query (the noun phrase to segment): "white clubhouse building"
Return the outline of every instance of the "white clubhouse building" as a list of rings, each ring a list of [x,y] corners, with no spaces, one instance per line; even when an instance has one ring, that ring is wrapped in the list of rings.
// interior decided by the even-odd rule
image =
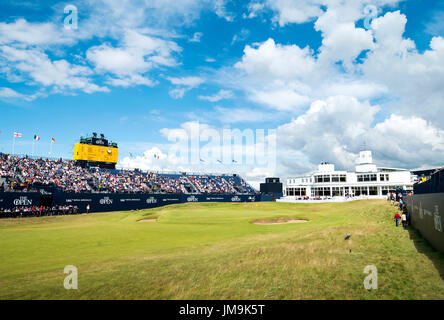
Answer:
[[[368,150],[360,152],[356,167],[355,172],[339,171],[335,171],[335,164],[323,163],[318,166],[318,170],[306,176],[300,177],[288,178],[284,190],[284,199],[291,200],[300,200],[308,197],[312,199],[327,199],[335,197],[357,197],[380,198],[386,197],[388,193],[400,189],[411,191],[416,178],[409,170],[402,169],[378,167],[373,163],[371,151]]]

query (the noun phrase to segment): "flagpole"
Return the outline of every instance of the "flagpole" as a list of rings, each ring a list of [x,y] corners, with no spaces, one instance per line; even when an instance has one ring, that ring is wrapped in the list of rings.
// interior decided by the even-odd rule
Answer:
[[[49,155],[53,154],[52,153],[52,147],[53,143],[51,139],[50,146],[50,150]]]
[[[32,155],[30,156],[34,157],[35,147],[35,138],[34,138],[32,146]]]
[[[14,155],[15,145],[15,137],[16,139],[15,135],[15,131],[13,136],[12,151],[12,155]]]

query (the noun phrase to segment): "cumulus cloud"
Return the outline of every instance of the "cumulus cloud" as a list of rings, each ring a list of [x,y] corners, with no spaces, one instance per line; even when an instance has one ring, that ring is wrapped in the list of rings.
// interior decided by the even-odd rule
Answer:
[[[166,66],[174,66],[176,62],[173,56],[174,53],[181,51],[181,48],[174,42],[143,34],[135,30],[126,30],[124,38],[120,47],[113,47],[108,44],[92,47],[86,53],[88,59],[94,64],[97,71],[110,74],[111,78],[110,83],[114,85],[128,86],[133,85],[144,85],[151,86],[155,83],[147,77],[146,73],[155,67]]]
[[[138,168],[157,171],[164,170],[187,172],[198,172],[202,173],[209,172],[223,172],[231,174],[235,172],[247,178],[249,182],[257,186],[263,181],[264,175],[273,175],[275,171],[276,152],[275,145],[276,138],[275,133],[262,131],[259,132],[217,127],[195,121],[181,123],[180,127],[166,128],[161,129],[160,133],[168,142],[162,150],[156,147],[148,149],[141,155],[134,157],[126,157],[119,162],[119,166],[127,168]],[[158,160],[154,155],[159,156]]]
[[[241,31],[235,34],[232,39],[231,44],[232,45],[238,42],[241,42],[246,40],[250,34],[250,32],[248,29],[242,28]]]
[[[22,18],[20,18],[13,22],[9,23],[0,22],[0,44],[6,44],[31,45],[68,44],[74,41],[70,38],[63,35],[62,28],[57,28],[53,23],[31,23]]]
[[[0,90],[0,97],[5,98],[17,98],[22,97],[22,95],[16,91],[9,88],[3,87],[1,87]]]
[[[374,20],[372,26],[374,30],[376,47],[367,54],[367,58],[360,67],[365,77],[371,81],[379,83],[390,89],[390,95],[397,97],[398,102],[391,105],[391,111],[416,115],[432,122],[442,128],[444,117],[442,110],[444,98],[444,91],[439,88],[444,88],[444,37],[434,37],[430,43],[430,49],[420,54],[416,49],[415,43],[411,40],[403,37],[404,32],[407,21],[406,17],[398,11],[387,13],[383,16]]]
[[[167,39],[181,37],[174,32],[174,28],[189,25],[198,18],[203,11],[211,11],[223,19],[232,20],[231,14],[226,10],[226,0],[184,0],[180,1],[164,0],[147,1],[133,0],[118,1],[114,0],[79,0],[76,4],[82,11],[81,27],[74,31],[63,28],[58,16],[43,22],[31,22],[21,18],[9,23],[0,21],[0,45],[4,54],[9,48],[19,51],[24,55],[40,56],[40,64],[34,63],[28,67],[5,56],[0,56],[0,72],[10,81],[23,83],[36,88],[37,92],[34,97],[46,95],[37,93],[41,91],[42,86],[50,93],[71,93],[75,91],[90,93],[110,90],[106,87],[93,82],[100,81],[97,75],[104,77],[100,80],[110,86],[128,87],[137,85],[154,86],[158,81],[148,74],[152,69],[172,67],[177,65],[175,54],[182,50],[175,42]],[[70,55],[66,50],[81,41],[91,41],[94,45],[82,53]],[[63,12],[64,3],[56,3],[52,8],[58,13]],[[196,33],[193,41],[200,40],[201,33]],[[183,90],[179,88],[177,96],[181,96]],[[91,71],[86,76],[86,67]],[[63,55],[63,59],[53,59]],[[89,68],[90,63],[94,68]]]
[[[286,79],[296,77],[302,77],[312,72],[315,66],[315,60],[313,57],[313,52],[307,47],[303,49],[296,45],[286,45],[276,44],[273,39],[269,39],[263,43],[257,44],[254,46],[247,45],[244,50],[244,55],[241,61],[235,64],[235,68],[242,70],[255,77],[259,77],[263,79]]]
[[[141,154],[143,155],[137,155],[134,157],[130,157],[128,156],[124,158],[119,162],[118,166],[122,168],[133,169],[137,168],[137,169],[153,171],[157,172],[164,171],[180,171],[186,169],[186,168],[180,165],[180,159],[174,154],[167,154],[163,152],[157,147],[152,147]]]
[[[292,0],[252,0],[247,7],[249,13],[245,17],[253,18],[257,16],[263,11],[271,11],[273,14],[271,21],[278,24],[281,28],[288,24],[296,23],[300,24],[314,20],[324,15],[325,11],[329,9],[340,10],[342,18],[358,20],[363,14],[362,9],[366,6],[371,4],[379,7],[396,4],[403,0],[357,0],[351,1],[329,0],[300,0],[296,1]]]
[[[44,51],[53,46],[72,44],[75,40],[64,33],[63,28],[57,28],[51,23],[32,23],[28,22],[24,19],[19,19],[10,23],[0,23],[0,69],[11,82],[24,82],[34,86],[38,85],[48,89],[52,92],[81,91],[88,93],[101,92],[106,92],[110,90],[106,87],[97,85],[91,79],[92,73],[91,69],[86,66],[73,64],[64,59],[53,60]],[[32,95],[15,95],[16,97],[31,100],[39,96],[45,95],[38,92]]]
[[[367,102],[359,102],[356,98],[343,96],[337,96],[313,102],[308,111],[287,124],[278,127],[278,142],[279,150],[294,150],[302,153],[307,159],[306,164],[307,168],[324,161],[336,163],[340,169],[352,169],[357,155],[365,143],[374,153],[374,159],[378,165],[409,168],[417,167],[419,163],[431,166],[440,165],[444,152],[444,131],[418,117],[393,114],[388,118],[381,122],[373,124],[381,107],[371,105]],[[291,167],[286,167],[281,170],[291,170]]]
[[[175,99],[179,99],[183,98],[188,91],[198,87],[205,81],[203,78],[198,77],[194,76],[190,76],[192,77],[167,77],[167,81],[168,79],[172,84],[178,86],[175,88],[170,90],[170,96]]]
[[[0,64],[7,65],[13,65],[16,71],[31,78],[33,82],[40,84],[46,87],[52,87],[57,92],[62,91],[66,89],[81,90],[87,93],[100,92],[107,92],[108,88],[99,86],[91,82],[89,77],[92,73],[90,68],[83,66],[73,65],[65,60],[59,60],[51,61],[48,56],[37,49],[19,49],[9,46],[0,46],[0,55],[1,57]]]
[[[221,89],[220,91],[213,95],[207,96],[200,95],[197,97],[201,100],[206,100],[210,102],[217,102],[224,99],[230,99],[234,97],[234,93],[232,91],[228,90]]]

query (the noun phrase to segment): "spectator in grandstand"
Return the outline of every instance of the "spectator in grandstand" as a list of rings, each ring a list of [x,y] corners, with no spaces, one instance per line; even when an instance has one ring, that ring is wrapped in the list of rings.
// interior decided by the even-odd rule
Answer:
[[[51,207],[39,206],[41,207],[34,206],[26,207],[22,206],[20,207],[15,207],[11,209],[6,208],[0,208],[0,218],[20,218],[31,217],[52,216],[59,215],[78,214],[78,206],[55,206]]]
[[[9,190],[18,191],[31,191],[43,186],[54,186],[64,192],[71,193],[151,193],[168,193],[177,194],[197,192],[207,194],[234,194],[243,193],[256,194],[257,192],[242,179],[236,176],[231,177],[221,176],[190,176],[162,175],[154,173],[146,173],[136,170],[110,170],[95,168],[83,168],[76,166],[73,161],[33,159],[25,157],[21,158],[16,156],[0,155],[0,176],[7,184]]]

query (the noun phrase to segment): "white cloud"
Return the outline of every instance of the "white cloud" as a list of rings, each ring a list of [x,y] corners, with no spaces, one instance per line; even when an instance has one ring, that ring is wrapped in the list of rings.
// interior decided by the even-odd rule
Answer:
[[[234,17],[232,13],[228,12],[226,8],[227,0],[212,0],[213,4],[214,11],[218,17],[225,19],[225,20],[230,22],[234,21]]]
[[[302,23],[307,22],[318,16],[323,12],[319,5],[319,1],[301,0],[296,1],[288,0],[267,0],[266,3],[272,10],[278,13],[273,19],[273,21],[278,22],[281,27],[289,23]]]
[[[195,88],[196,88],[206,81],[202,78],[194,76],[190,76],[192,77],[167,77],[167,81],[168,79],[172,84],[178,86],[175,88],[170,90],[170,96],[175,99],[179,99],[183,98],[187,91],[191,90]]]
[[[254,101],[258,103],[263,104],[278,110],[282,110],[293,111],[298,108],[302,107],[308,104],[310,101],[309,97],[300,94],[290,89],[275,89],[277,90],[263,91],[255,91],[251,92],[250,96],[250,100]]]
[[[137,155],[133,157],[125,157],[119,162],[118,166],[122,168],[135,169],[133,168],[158,172],[163,171],[178,171],[186,169],[180,165],[180,160],[173,154],[169,155],[163,152],[157,147],[153,147],[143,152],[143,155]]]
[[[257,17],[260,12],[265,8],[265,4],[260,2],[255,2],[251,1],[247,6],[248,11],[248,15],[243,16],[246,18],[253,18]]]
[[[22,94],[21,94],[16,91],[9,88],[4,87],[0,87],[0,97],[5,98],[18,98],[22,97]]]
[[[100,92],[107,92],[108,88],[99,86],[91,82],[90,78],[92,71],[87,67],[83,66],[73,65],[65,60],[61,60],[51,61],[48,56],[37,49],[19,49],[9,46],[0,46],[0,56],[4,59],[0,63],[3,64],[13,65],[15,70],[30,77],[34,83],[40,84],[46,87],[52,87],[57,92],[63,91],[67,89],[76,90],[81,90],[87,93]]]
[[[193,172],[223,172],[232,174],[235,172],[240,174],[256,185],[261,182],[265,173],[274,173],[273,160],[269,159],[276,156],[275,151],[270,145],[275,137],[272,133],[265,132],[262,138],[252,131],[253,139],[243,139],[223,140],[224,130],[228,130],[228,134],[239,135],[242,139],[243,131],[229,128],[219,128],[194,121],[181,123],[180,128],[164,128],[159,131],[169,142],[164,147],[167,152],[158,148],[149,148],[142,156],[126,157],[118,165],[129,168],[140,168],[148,170],[163,170]],[[160,155],[160,159],[154,158],[154,154]],[[247,157],[252,157],[252,162],[247,161]],[[236,158],[236,163],[231,161]]]
[[[247,45],[244,50],[244,55],[241,61],[235,64],[235,68],[242,70],[255,77],[259,77],[262,79],[285,79],[297,77],[302,77],[312,72],[315,66],[315,60],[313,57],[313,52],[307,47],[302,49],[296,45],[284,45],[276,44],[273,39],[269,39],[263,43],[253,46]]]
[[[29,22],[24,19],[19,19],[10,23],[0,23],[0,69],[5,75],[8,80],[12,82],[24,82],[29,85],[36,86],[42,86],[48,89],[52,92],[60,93],[75,91],[82,91],[86,93],[103,92],[109,91],[108,88],[94,84],[91,78],[93,72],[88,66],[73,64],[64,59],[52,60],[45,51],[55,48],[57,50],[63,45],[72,45],[76,40],[71,36],[73,35],[62,27],[58,28],[52,23],[33,23]],[[47,95],[40,90],[34,94],[28,95],[19,94],[15,97],[30,100]]]
[[[9,81],[25,83],[29,85],[47,87],[46,83],[51,83],[51,92],[71,93],[71,91],[79,90],[90,93],[110,90],[105,87],[93,83],[93,76],[98,75],[103,76],[101,80],[112,86],[120,86],[127,87],[137,85],[153,86],[158,83],[148,73],[157,68],[172,67],[178,65],[175,54],[182,50],[175,42],[165,39],[182,37],[175,32],[173,28],[189,25],[198,18],[203,11],[213,11],[223,19],[228,19],[229,15],[225,9],[225,1],[195,0],[184,0],[180,1],[166,0],[141,1],[137,0],[79,0],[76,6],[81,9],[81,18],[78,30],[65,30],[59,16],[66,4],[58,3],[51,8],[57,13],[50,21],[35,23],[21,18],[11,23],[0,22],[0,44],[18,50],[24,50],[23,55],[32,51],[46,57],[49,70],[43,69],[42,76],[30,69],[37,68],[44,65],[26,67],[26,72],[23,66],[17,67],[13,61],[7,57],[0,57],[0,72],[4,74]],[[66,52],[67,46],[91,39],[101,44],[92,47],[86,52],[72,54],[76,62],[70,60],[71,56]],[[89,62],[96,66],[88,76],[83,75]],[[63,59],[54,59],[53,56],[63,56]],[[54,71],[61,73],[58,77]],[[84,59],[85,54],[89,60]],[[195,39],[200,35],[198,32]],[[58,83],[61,78],[62,83]]]
[[[92,47],[86,53],[88,59],[94,64],[97,72],[108,73],[112,75],[109,83],[116,86],[144,85],[152,86],[156,83],[147,77],[146,73],[154,68],[164,66],[170,67],[177,64],[173,56],[174,53],[182,50],[175,42],[169,41],[143,34],[135,30],[126,30],[124,38],[121,47],[113,47],[108,44]]]
[[[319,49],[320,53],[318,57],[320,61],[326,60],[331,63],[342,61],[345,67],[350,70],[352,69],[354,60],[359,56],[362,51],[371,49],[374,47],[373,38],[371,32],[360,28],[355,28],[354,23],[341,23],[334,27],[328,26],[324,34],[322,42],[322,47]]]
[[[176,89],[171,89],[169,92],[170,96],[174,99],[181,99],[185,96],[186,92],[190,89],[186,88],[174,88]]]
[[[204,83],[204,80],[202,78],[194,76],[190,77],[169,77],[167,78],[172,84],[177,85],[184,86],[192,88],[198,87],[200,84]]]
[[[419,117],[409,116],[393,115],[381,122],[373,124],[380,109],[378,106],[372,106],[368,103],[363,103],[352,97],[338,96],[321,101],[315,101],[307,112],[287,124],[278,127],[278,150],[289,152],[294,151],[300,152],[307,158],[306,167],[311,167],[323,161],[328,161],[337,164],[340,169],[353,169],[355,158],[365,142],[374,153],[375,162],[379,165],[410,168],[416,167],[419,163],[434,166],[441,164],[444,153],[444,131],[435,127]],[[291,161],[283,169],[294,174],[303,172],[291,172]]]
[[[403,0],[355,0],[351,1],[331,0],[261,0],[252,0],[247,7],[249,13],[246,17],[253,18],[258,16],[261,11],[271,11],[273,14],[271,21],[277,23],[282,27],[288,24],[296,23],[299,24],[308,22],[324,15],[325,8],[337,10],[343,18],[357,20],[363,16],[363,8],[367,5],[374,5],[378,7],[382,7],[387,5],[391,6]]]
[[[220,91],[213,95],[207,96],[200,95],[197,97],[201,100],[206,100],[212,102],[217,102],[224,99],[230,99],[234,97],[234,93],[232,91],[228,90],[221,89]]]
[[[73,40],[62,32],[63,28],[56,28],[54,24],[50,23],[31,23],[22,18],[21,18],[11,23],[0,22],[0,44],[8,44],[29,45],[68,44],[73,42]]]
[[[232,45],[238,42],[241,42],[246,40],[250,34],[250,31],[247,29],[244,28],[240,30],[241,31],[237,33],[233,36],[231,44]]]
[[[430,49],[421,54],[416,49],[415,43],[411,40],[403,37],[406,21],[406,17],[398,11],[386,13],[383,17],[374,20],[372,24],[375,37],[375,48],[367,54],[367,58],[360,67],[364,75],[368,80],[382,85],[390,89],[389,94],[398,99],[398,103],[393,103],[390,107],[393,112],[415,115],[430,121],[439,127],[443,127],[444,116],[442,112],[442,101],[444,101],[444,57],[444,37],[434,37],[430,43]]]

